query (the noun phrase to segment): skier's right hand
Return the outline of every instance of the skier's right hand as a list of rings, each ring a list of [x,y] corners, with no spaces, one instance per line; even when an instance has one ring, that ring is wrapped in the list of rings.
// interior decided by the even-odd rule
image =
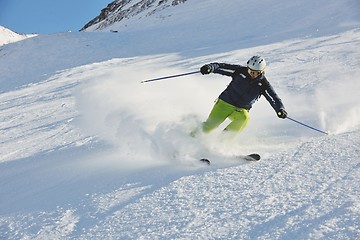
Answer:
[[[201,74],[205,75],[206,74],[210,74],[212,72],[212,68],[211,65],[207,64],[205,65],[200,68],[200,70]]]
[[[286,111],[284,110],[286,109],[280,109],[277,113],[277,115],[278,117],[283,119],[287,118],[287,114],[288,115]]]

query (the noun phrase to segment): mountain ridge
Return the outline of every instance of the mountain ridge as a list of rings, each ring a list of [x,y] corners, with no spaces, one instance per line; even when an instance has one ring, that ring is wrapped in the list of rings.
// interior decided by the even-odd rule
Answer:
[[[122,20],[126,18],[134,17],[140,13],[152,9],[151,11],[147,13],[147,16],[151,15],[158,11],[160,11],[166,8],[171,6],[175,6],[181,3],[184,3],[188,0],[142,0],[131,5],[132,0],[118,0],[109,4],[106,8],[102,9],[100,14],[84,26],[80,31],[83,31],[92,26],[97,25],[93,30],[101,30],[110,26],[114,23]],[[130,5],[127,7],[125,6]]]
[[[36,34],[21,34],[14,32],[7,28],[2,26],[0,26],[0,46],[11,43],[19,41],[26,39],[30,37],[36,36]]]

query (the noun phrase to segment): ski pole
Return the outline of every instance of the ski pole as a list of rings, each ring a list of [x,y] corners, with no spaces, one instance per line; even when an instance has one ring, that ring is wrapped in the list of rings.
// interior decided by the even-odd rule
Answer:
[[[195,71],[193,72],[184,73],[180,74],[174,75],[163,77],[153,79],[145,80],[141,81],[141,83],[143,83],[155,81],[161,80],[165,79],[178,77],[188,75],[199,73],[201,71]]]
[[[289,117],[286,118],[288,119],[299,124],[309,128],[311,129],[327,135],[328,135],[328,133],[323,131],[310,126],[296,120]]]

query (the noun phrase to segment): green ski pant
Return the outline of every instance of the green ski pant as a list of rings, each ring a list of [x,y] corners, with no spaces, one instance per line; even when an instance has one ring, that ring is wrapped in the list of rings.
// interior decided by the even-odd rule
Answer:
[[[208,133],[219,126],[220,124],[224,122],[227,117],[232,121],[224,130],[236,133],[241,132],[246,126],[250,118],[248,111],[245,109],[236,107],[220,99],[218,99],[210,113],[206,121],[203,123],[202,128],[203,132]]]

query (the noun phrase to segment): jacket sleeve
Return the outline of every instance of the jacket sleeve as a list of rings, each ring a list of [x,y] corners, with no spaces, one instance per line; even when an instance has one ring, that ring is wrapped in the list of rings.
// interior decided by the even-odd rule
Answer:
[[[276,112],[277,112],[281,109],[285,109],[285,108],[281,100],[278,96],[275,91],[266,78],[265,78],[263,82],[264,86],[263,94],[264,96]]]
[[[212,68],[212,72],[215,73],[228,76],[233,76],[234,72],[241,67],[240,65],[236,65],[224,63],[212,63],[210,64]]]

